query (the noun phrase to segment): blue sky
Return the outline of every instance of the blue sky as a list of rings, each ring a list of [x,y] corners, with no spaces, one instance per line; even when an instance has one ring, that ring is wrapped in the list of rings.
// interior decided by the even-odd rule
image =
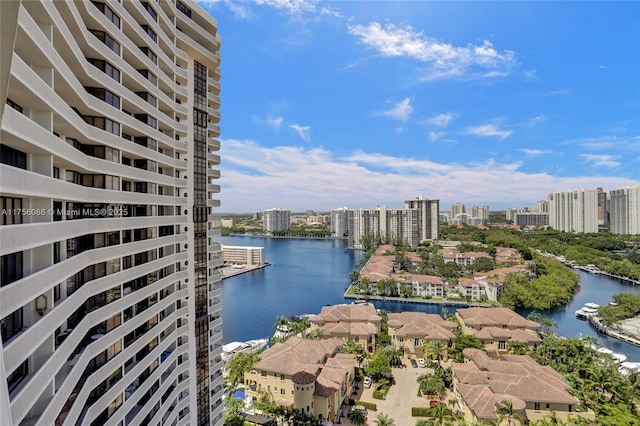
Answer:
[[[330,2],[283,0],[225,1],[198,1],[217,19],[222,41],[221,86],[221,212],[249,212],[272,207],[324,211],[343,206],[368,209],[384,203],[394,208],[419,195],[440,200],[443,211],[452,203],[488,204],[493,208],[532,206],[551,191],[603,187],[605,191],[640,182],[640,2]]]

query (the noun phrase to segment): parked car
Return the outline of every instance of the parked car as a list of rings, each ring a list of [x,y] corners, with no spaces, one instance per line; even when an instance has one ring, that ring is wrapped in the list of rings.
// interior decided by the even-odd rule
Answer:
[[[411,359],[410,361],[413,368],[417,368],[418,366],[418,365],[415,359]]]
[[[424,368],[425,366],[425,362],[423,358],[419,358],[421,359],[418,359],[418,363],[421,368]]]
[[[356,410],[361,411],[365,414],[365,416],[367,415],[367,411],[366,407],[365,407],[361,405],[354,405],[351,410],[354,411]]]
[[[363,385],[364,385],[364,388],[370,388],[372,384],[372,379],[369,377],[365,377]]]

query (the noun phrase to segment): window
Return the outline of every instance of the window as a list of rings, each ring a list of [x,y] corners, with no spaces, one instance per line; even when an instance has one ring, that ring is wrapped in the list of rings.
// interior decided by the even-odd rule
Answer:
[[[16,335],[22,330],[23,326],[23,308],[21,307],[1,320],[0,321],[0,333],[2,337],[2,341],[6,344],[6,342]]]
[[[498,349],[501,350],[505,350],[506,348],[506,341],[499,341],[498,344]]]
[[[12,100],[7,98],[6,103],[7,105],[11,107],[17,111],[21,113],[23,112],[23,108],[13,101]]]
[[[267,372],[263,370],[261,372],[261,376],[263,377],[267,377]]]
[[[8,387],[9,392],[13,391],[18,385],[28,374],[28,358],[10,375],[7,377],[7,381]]]
[[[157,98],[151,95],[147,92],[135,92],[136,96],[137,95],[156,108],[157,104]]]
[[[285,395],[285,389],[283,388],[280,389],[280,394],[283,395]]]
[[[82,116],[85,122],[95,127],[99,128],[115,135],[120,136],[120,124],[109,119],[104,117],[92,116]]]
[[[148,70],[144,69],[140,69],[137,71],[141,74],[155,86],[157,87],[157,77],[152,73]]]
[[[23,252],[16,252],[0,257],[0,286],[4,286],[23,278]]]
[[[414,340],[414,346],[416,347],[420,346],[420,339],[416,338]]]
[[[539,411],[540,409],[540,403],[538,402],[534,402],[534,410]]]
[[[88,30],[107,46],[111,50],[118,55],[120,55],[120,44],[115,41],[109,34],[103,31],[95,30]]]
[[[176,8],[183,13],[188,17],[191,18],[192,10],[179,0],[177,0],[176,3]]]
[[[134,114],[134,118],[135,118],[140,121],[155,129],[157,129],[157,119],[152,116],[148,114]]]
[[[157,34],[147,25],[141,25],[142,28],[149,36],[156,44],[157,42]]]
[[[92,2],[107,18],[110,21],[119,29],[120,29],[120,19],[118,15],[108,6],[104,3],[93,1]]]
[[[22,198],[0,197],[0,213],[1,219],[0,224],[3,225],[15,224],[19,224],[23,223],[22,215],[20,209],[22,209]]]
[[[16,167],[27,170],[27,154],[23,152],[5,145],[0,145],[0,163],[1,163]]]
[[[140,49],[156,66],[157,64],[157,56],[150,48],[146,47],[140,47]]]
[[[120,83],[120,70],[115,67],[108,62],[104,60],[100,59],[87,58],[88,62],[95,66],[95,67],[99,69],[110,77]]]
[[[119,109],[121,104],[120,97],[107,90],[103,88],[85,87],[86,91],[90,94],[94,96],[112,106]]]
[[[280,376],[281,381],[285,381],[285,376],[286,375],[282,374]]]
[[[142,5],[147,11],[149,13],[153,20],[157,22],[157,14],[155,11],[148,2],[143,2]]]

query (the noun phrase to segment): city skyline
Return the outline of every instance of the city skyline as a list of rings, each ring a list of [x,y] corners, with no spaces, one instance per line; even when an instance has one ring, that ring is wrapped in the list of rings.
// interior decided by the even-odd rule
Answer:
[[[640,182],[639,77],[634,71],[639,68],[640,32],[635,24],[640,18],[638,3],[417,3],[298,2],[264,0],[251,2],[200,1],[201,5],[217,17],[223,38],[221,148],[221,212],[246,212],[279,206],[297,210],[329,210],[341,206],[373,208],[378,204],[398,206],[397,200],[413,198],[417,194],[440,200],[443,207],[460,200],[470,204],[488,204],[493,208],[530,205],[553,191],[603,187],[606,191]]]

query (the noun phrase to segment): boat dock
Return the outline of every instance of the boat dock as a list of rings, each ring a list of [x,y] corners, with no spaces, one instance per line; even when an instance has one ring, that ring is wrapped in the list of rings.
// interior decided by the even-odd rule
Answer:
[[[640,339],[615,331],[603,324],[599,318],[595,315],[588,318],[589,323],[599,332],[606,335],[621,341],[640,347]]]
[[[261,265],[242,265],[242,267],[238,269],[237,265],[231,266],[226,266],[220,269],[223,279],[228,278],[245,273],[254,271],[258,269],[261,269],[265,267],[270,265],[270,263],[265,263]]]

